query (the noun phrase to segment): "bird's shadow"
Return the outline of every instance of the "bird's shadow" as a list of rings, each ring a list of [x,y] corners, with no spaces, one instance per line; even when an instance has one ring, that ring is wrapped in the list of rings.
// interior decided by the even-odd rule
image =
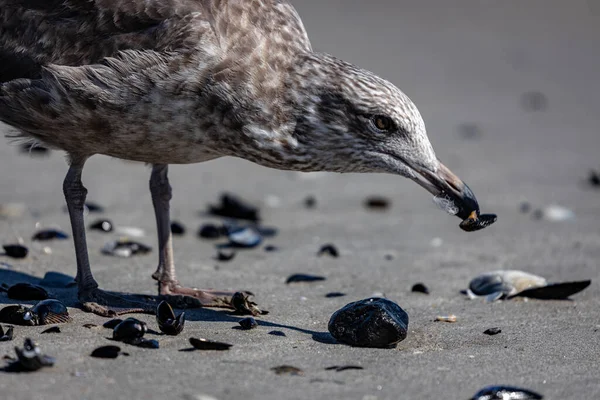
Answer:
[[[230,310],[225,309],[203,308],[189,308],[185,310],[187,321],[211,322],[237,323],[248,316],[244,315],[236,315]],[[327,344],[335,344],[336,342],[328,332],[319,332],[295,326],[257,319],[258,326],[276,329],[287,329],[309,335],[316,341]],[[60,301],[68,307],[81,309],[81,305],[77,298],[77,291],[76,287],[61,288],[43,286],[49,293],[51,298],[54,298]],[[4,284],[10,286],[17,283],[29,283],[35,285],[40,285],[41,279],[23,272],[7,269],[0,269],[0,284]],[[34,305],[38,301],[16,300],[8,298],[6,293],[0,293],[0,305],[5,304],[14,304],[16,303],[30,306]],[[108,292],[120,296],[132,296],[158,304],[159,302],[158,296],[154,296],[142,294],[130,294],[118,292]]]

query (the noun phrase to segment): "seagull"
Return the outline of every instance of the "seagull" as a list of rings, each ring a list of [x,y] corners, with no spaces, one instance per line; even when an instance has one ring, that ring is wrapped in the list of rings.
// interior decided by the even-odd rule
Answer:
[[[281,0],[0,0],[0,120],[16,129],[10,136],[66,151],[69,165],[63,188],[72,227],[77,267],[78,298],[85,310],[105,317],[140,310],[140,302],[128,296],[101,290],[90,269],[83,214],[87,191],[80,178],[87,159],[96,154],[151,164],[150,186],[158,233],[158,267],[151,277],[158,281],[158,295],[189,307],[231,307],[232,291],[204,290],[183,286],[176,278],[171,236],[169,204],[173,193],[168,178],[168,164],[198,163],[226,156],[242,158],[263,166],[283,170],[376,173],[391,173],[411,179],[438,198],[450,203],[453,215],[474,221],[480,209],[470,188],[437,159],[426,132],[425,124],[415,104],[393,84],[365,70],[324,53],[313,51],[302,21],[291,3]]]

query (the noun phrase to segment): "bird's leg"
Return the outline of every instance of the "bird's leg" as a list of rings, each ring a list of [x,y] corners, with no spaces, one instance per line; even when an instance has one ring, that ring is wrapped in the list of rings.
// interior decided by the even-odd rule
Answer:
[[[151,312],[151,308],[140,302],[115,295],[100,290],[97,283],[92,274],[88,256],[83,213],[87,190],[81,182],[81,174],[85,160],[72,162],[63,184],[63,188],[71,223],[76,256],[77,268],[76,280],[78,287],[78,297],[85,310],[103,316],[110,317],[122,314],[136,312]]]
[[[172,197],[172,190],[168,178],[168,165],[160,164],[154,164],[150,180],[150,187],[157,225],[159,255],[158,268],[152,276],[159,284],[159,295],[167,297],[174,306],[179,308],[192,307],[217,307],[232,308],[231,299],[234,292],[229,291],[204,290],[182,287],[176,278],[172,244],[172,236],[170,226],[170,201]]]

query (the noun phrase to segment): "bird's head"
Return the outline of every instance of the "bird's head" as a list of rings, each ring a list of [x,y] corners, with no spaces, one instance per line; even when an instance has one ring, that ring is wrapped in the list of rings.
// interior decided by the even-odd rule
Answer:
[[[336,172],[373,172],[397,174],[412,179],[447,205],[447,210],[465,220],[473,211],[479,211],[477,200],[469,187],[438,160],[428,138],[422,117],[413,102],[401,91],[389,82],[371,73],[327,55],[313,54],[299,68],[299,76],[295,102],[296,114],[292,143],[289,147],[297,154],[298,165],[304,170],[322,170]]]

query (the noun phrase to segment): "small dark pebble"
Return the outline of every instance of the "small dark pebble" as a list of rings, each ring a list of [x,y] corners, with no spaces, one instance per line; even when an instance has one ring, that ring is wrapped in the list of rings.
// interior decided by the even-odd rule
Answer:
[[[48,328],[42,331],[41,334],[52,333],[61,333],[60,327],[56,326],[55,326]]]
[[[483,136],[483,132],[479,125],[472,123],[463,123],[458,126],[457,130],[458,130],[460,136],[465,139],[478,139]]]
[[[122,319],[113,319],[104,323],[102,326],[105,328],[113,329],[123,321]]]
[[[531,91],[523,94],[521,98],[521,104],[524,110],[530,112],[542,112],[547,110],[548,106],[548,100],[545,94],[537,91]]]
[[[4,253],[6,256],[19,259],[24,258],[28,255],[28,248],[19,244],[13,244],[11,245],[3,245]]]
[[[216,259],[219,261],[230,261],[234,259],[236,254],[234,251],[229,251],[219,250],[217,254]]]
[[[172,221],[170,226],[171,228],[171,232],[173,235],[177,235],[179,236],[184,235],[186,231],[185,226],[181,223],[176,221]]]
[[[336,298],[346,296],[346,293],[338,292],[330,292],[325,295],[326,298]]]
[[[114,359],[121,355],[128,356],[129,354],[125,352],[121,352],[121,348],[117,346],[111,345],[103,346],[94,349],[90,355],[91,357],[109,359]]]
[[[255,328],[259,326],[258,325],[257,321],[253,318],[252,317],[248,317],[243,319],[238,322],[242,329],[246,330],[250,330]]]
[[[286,335],[283,331],[273,330],[275,331],[271,331],[267,334],[275,336],[286,337]]]
[[[490,328],[484,331],[483,333],[491,336],[496,335],[502,332],[502,331],[500,328],[496,327],[492,328]]]
[[[7,292],[7,296],[12,299],[19,300],[46,300],[49,296],[48,292],[43,288],[39,286],[28,283],[17,283],[8,288]]]
[[[332,244],[327,244],[323,246],[322,246],[316,255],[321,256],[327,254],[335,258],[339,257],[339,252],[337,248]]]
[[[49,229],[47,230],[43,230],[38,232],[33,235],[32,240],[43,241],[51,240],[56,239],[63,240],[68,239],[69,235],[61,231],[53,229]]]
[[[222,194],[219,205],[213,205],[209,207],[209,214],[230,218],[257,221],[260,219],[258,209],[255,207],[246,203],[236,196],[229,194]]]
[[[13,326],[7,326],[6,332],[0,325],[0,342],[7,341],[9,341],[13,339],[13,330],[14,330]]]
[[[366,199],[364,203],[366,208],[372,210],[379,211],[383,211],[389,209],[391,203],[390,200],[384,197],[380,196],[371,196]]]
[[[311,209],[316,208],[317,204],[317,201],[315,197],[313,196],[309,196],[304,199],[304,206],[309,209]]]
[[[594,187],[600,187],[600,173],[599,171],[591,170],[590,173],[588,180],[589,184]]]
[[[326,278],[322,276],[313,275],[307,274],[293,274],[287,278],[286,283],[287,284],[293,283],[308,282],[324,281]]]
[[[264,251],[269,252],[275,252],[279,250],[280,249],[276,246],[272,245],[267,245],[264,247]]]
[[[111,221],[106,219],[100,219],[91,224],[89,227],[90,230],[96,230],[104,232],[112,232],[114,228],[113,229],[113,225]]]
[[[521,213],[526,214],[530,212],[532,208],[531,204],[528,202],[521,202],[520,206],[519,207]]]
[[[361,366],[351,365],[346,365],[342,366],[333,366],[325,368],[325,370],[333,370],[337,372],[340,372],[348,370],[361,370],[365,369]]]
[[[206,239],[217,239],[221,237],[222,235],[222,229],[221,229],[217,226],[213,224],[205,224],[200,227],[198,234],[199,237]]]
[[[34,155],[41,155],[45,156],[49,154],[50,150],[46,147],[42,145],[35,143],[23,143],[21,146],[21,152],[26,153]]]
[[[407,313],[397,304],[387,299],[381,298],[370,298],[348,304],[333,314],[328,325],[328,329],[332,336],[338,341],[352,346],[367,347],[390,348],[407,337],[409,318]]]
[[[470,400],[539,400],[543,399],[543,396],[530,390],[509,386],[490,386],[484,388],[475,394]]]
[[[419,293],[428,294],[430,293],[428,288],[422,283],[418,283],[414,285],[413,285],[411,289],[411,292],[415,292]]]
[[[209,340],[201,338],[200,339],[191,337],[189,340],[190,344],[196,349],[201,350],[211,350],[222,351],[227,350],[233,346],[226,343],[214,341]]]
[[[262,237],[259,232],[255,229],[250,227],[245,227],[232,230],[228,233],[229,245],[233,247],[240,248],[252,248],[256,247],[262,243]]]
[[[284,366],[280,366],[271,368],[272,372],[273,371],[278,375],[285,375],[300,376],[304,375],[304,372],[300,369],[298,368],[293,366],[283,365]]]

